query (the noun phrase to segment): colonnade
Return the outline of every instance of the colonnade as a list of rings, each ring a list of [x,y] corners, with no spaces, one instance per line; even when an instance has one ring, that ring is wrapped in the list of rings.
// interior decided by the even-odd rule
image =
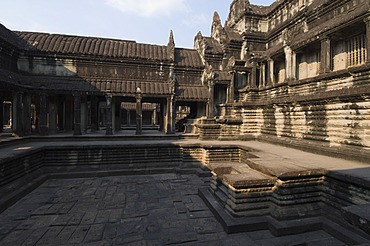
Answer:
[[[91,95],[81,92],[74,92],[73,94],[63,95],[49,94],[46,92],[30,92],[18,91],[6,96],[0,95],[0,119],[1,125],[0,132],[3,131],[4,123],[4,102],[10,102],[11,106],[10,114],[12,133],[22,137],[36,133],[42,135],[47,135],[59,132],[67,132],[72,131],[74,135],[81,135],[87,132],[88,128],[91,132],[97,132],[103,123],[105,125],[106,135],[112,135],[121,130],[121,103],[129,99],[120,96],[108,95]],[[160,111],[159,120],[160,130],[168,134],[175,133],[175,127],[176,113],[174,95],[160,98],[150,98],[150,101],[156,101],[160,106]],[[142,104],[147,98],[140,93],[135,93],[130,100],[135,100],[136,104],[136,134],[142,134],[143,122],[143,111]],[[100,113],[103,109],[103,114]]]

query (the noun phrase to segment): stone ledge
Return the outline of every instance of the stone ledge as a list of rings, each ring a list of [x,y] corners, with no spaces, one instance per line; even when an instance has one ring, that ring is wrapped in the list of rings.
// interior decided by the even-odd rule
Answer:
[[[342,209],[342,213],[344,218],[349,222],[365,231],[366,233],[370,234],[370,203],[367,204],[357,205],[350,206]]]
[[[345,145],[337,146],[330,146],[330,143],[305,139],[297,139],[285,137],[277,137],[272,135],[268,135],[264,134],[259,136],[256,138],[258,141],[276,144],[309,152],[339,158],[358,161],[366,163],[370,163],[370,149],[362,147],[356,146]]]
[[[296,234],[320,230],[324,230],[325,231],[349,245],[364,245],[370,241],[370,235],[358,235],[362,233],[357,233],[357,229],[349,225],[341,226],[322,216],[290,220],[277,220],[269,216],[241,217],[234,217],[227,213],[225,209],[215,198],[208,188],[202,188],[198,190],[199,195],[210,209],[227,233],[232,233],[249,232],[261,230],[268,230],[275,236],[280,236]]]

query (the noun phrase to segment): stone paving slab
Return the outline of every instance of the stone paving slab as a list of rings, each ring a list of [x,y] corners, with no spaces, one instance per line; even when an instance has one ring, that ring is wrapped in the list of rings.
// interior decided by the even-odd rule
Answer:
[[[275,238],[269,231],[229,234],[225,233],[221,225],[198,195],[198,188],[209,186],[208,178],[201,178],[195,175],[165,174],[156,175],[103,177],[94,178],[49,180],[36,189],[0,215],[0,245],[179,245],[279,245],[301,243],[314,239],[318,242],[329,242],[321,245],[341,245],[339,241],[320,230],[306,234]]]

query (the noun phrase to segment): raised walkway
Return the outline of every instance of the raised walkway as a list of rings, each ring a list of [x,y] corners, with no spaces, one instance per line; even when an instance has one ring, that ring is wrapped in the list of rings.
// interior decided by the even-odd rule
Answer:
[[[239,233],[227,234],[214,215],[198,194],[198,189],[209,187],[210,178],[184,173],[159,173],[150,175],[128,175],[50,179],[0,214],[0,245],[169,245],[174,244],[197,245],[347,245],[335,236],[320,228],[316,230],[277,237],[269,230],[259,230]],[[37,141],[29,139],[9,139],[2,141],[0,151],[0,161],[29,154],[45,147],[65,147],[108,146],[179,145],[229,146],[236,145],[253,150],[253,154],[257,156],[253,161],[256,165],[263,164],[265,172],[278,176],[289,174],[294,175],[305,170],[328,170],[333,177],[370,188],[370,164],[325,156],[257,141],[202,141],[195,139],[181,139],[176,136],[167,137],[150,131],[142,136],[135,137],[131,134],[123,134],[110,138],[102,134],[74,137],[67,135],[59,135],[36,138]],[[368,208],[358,211],[365,219],[369,217]]]

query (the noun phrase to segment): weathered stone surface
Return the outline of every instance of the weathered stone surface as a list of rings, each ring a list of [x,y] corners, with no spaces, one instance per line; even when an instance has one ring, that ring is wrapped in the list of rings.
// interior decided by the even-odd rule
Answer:
[[[238,174],[225,174],[223,178],[228,184],[237,189],[244,189],[260,187],[270,187],[275,185],[276,179],[272,177],[270,177],[259,172],[251,169],[252,170]]]
[[[369,234],[370,234],[370,204],[364,204],[360,205],[355,205],[344,208],[343,209],[344,216],[346,220],[347,220],[351,223],[357,226]]]

